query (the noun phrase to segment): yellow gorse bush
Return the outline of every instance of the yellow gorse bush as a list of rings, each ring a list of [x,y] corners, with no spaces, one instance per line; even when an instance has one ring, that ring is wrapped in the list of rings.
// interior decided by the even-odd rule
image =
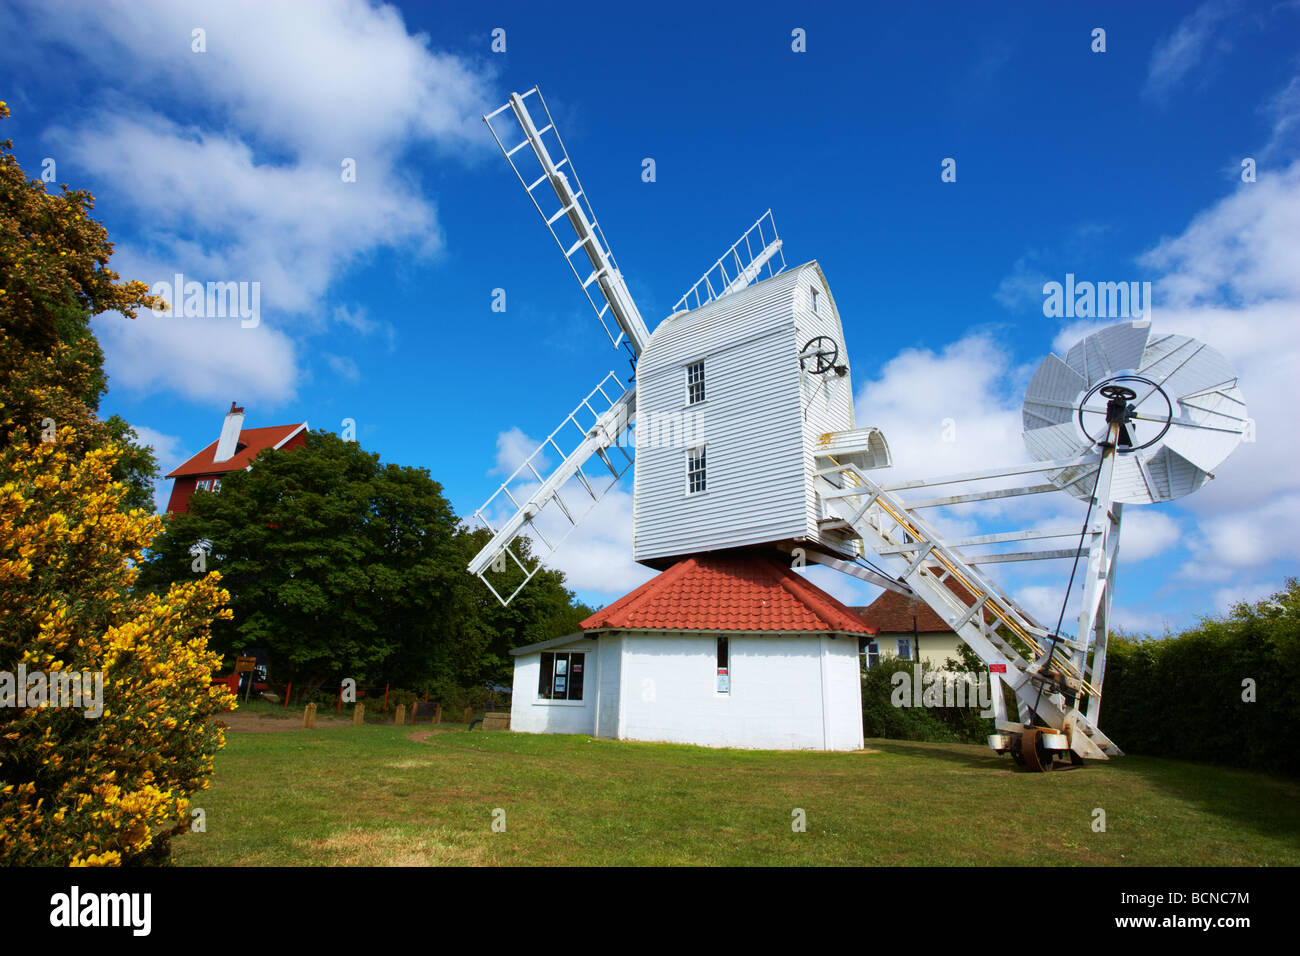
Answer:
[[[66,707],[0,707],[0,865],[112,865],[166,861],[171,836],[188,829],[193,795],[209,786],[215,753],[224,744],[224,729],[210,718],[234,703],[226,688],[210,684],[221,659],[206,648],[212,621],[229,618],[228,597],[215,572],[187,583],[172,585],[165,596],[132,593],[141,553],[161,530],[161,519],[139,510],[119,511],[126,489],[110,477],[120,449],[112,445],[77,456],[65,450],[77,447],[72,430],[63,428],[54,442],[16,443],[0,451],[0,670],[103,672],[103,712],[98,718]]]

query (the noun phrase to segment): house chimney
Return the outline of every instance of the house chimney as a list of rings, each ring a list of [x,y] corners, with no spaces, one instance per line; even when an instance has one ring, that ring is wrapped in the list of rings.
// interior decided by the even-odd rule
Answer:
[[[244,409],[232,402],[230,412],[226,415],[217,447],[214,457],[214,462],[220,463],[230,460],[236,453],[244,419]]]

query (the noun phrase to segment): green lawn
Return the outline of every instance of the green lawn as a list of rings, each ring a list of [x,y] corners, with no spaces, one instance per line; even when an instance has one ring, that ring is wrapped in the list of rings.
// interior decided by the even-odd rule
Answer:
[[[752,752],[559,736],[454,730],[411,741],[416,728],[376,725],[265,733],[232,731],[217,763],[212,788],[194,801],[206,812],[207,833],[187,834],[175,843],[175,860],[182,865],[665,864],[962,865],[982,864],[1185,865],[1300,865],[1300,784],[1245,772],[1134,756],[1049,775],[1012,772],[1009,761],[975,746],[872,740],[873,753]],[[792,831],[792,810],[806,811],[806,832]],[[1093,809],[1106,811],[1106,833],[1093,832]],[[495,808],[505,810],[505,832],[491,828]]]

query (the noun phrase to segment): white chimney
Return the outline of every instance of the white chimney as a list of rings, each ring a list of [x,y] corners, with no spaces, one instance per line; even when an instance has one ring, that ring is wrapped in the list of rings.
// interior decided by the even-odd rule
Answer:
[[[230,460],[236,453],[244,419],[244,408],[237,407],[233,401],[231,409],[225,418],[220,437],[214,457],[214,462],[218,463]]]

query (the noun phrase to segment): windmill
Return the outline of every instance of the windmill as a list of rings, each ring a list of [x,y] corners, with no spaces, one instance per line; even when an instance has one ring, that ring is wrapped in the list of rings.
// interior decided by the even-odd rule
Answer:
[[[660,569],[689,554],[735,548],[780,549],[796,564],[818,563],[926,602],[973,649],[1014,702],[1014,721],[1004,693],[992,693],[995,728],[989,746],[1030,770],[1051,770],[1058,758],[1102,759],[1123,753],[1098,727],[1123,506],[1173,500],[1203,485],[1240,440],[1249,423],[1232,368],[1214,349],[1187,337],[1153,334],[1147,321],[1105,328],[1041,365],[1028,389],[1022,416],[1031,463],[907,482],[879,482],[872,473],[891,464],[889,446],[877,428],[857,426],[842,323],[825,277],[815,260],[789,269],[769,210],[678,300],[671,314],[651,330],[638,310],[539,90],[534,87],[483,118],[544,222],[613,346],[631,354],[636,379],[629,388],[611,370],[473,516],[492,536],[468,567],[506,605],[630,469],[634,472],[634,558]],[[922,515],[927,509],[1061,490],[1090,502],[1083,528],[1031,528],[946,540]],[[1041,623],[980,570],[992,562],[1087,558],[1076,633]],[[1078,537],[1071,548],[1013,552],[995,550],[1013,542]],[[979,490],[920,498],[912,493],[951,484]],[[523,578],[512,590],[493,581],[513,563]],[[528,558],[515,546],[525,534],[534,542]],[[1031,474],[1046,478],[1034,484],[1015,484]]]

